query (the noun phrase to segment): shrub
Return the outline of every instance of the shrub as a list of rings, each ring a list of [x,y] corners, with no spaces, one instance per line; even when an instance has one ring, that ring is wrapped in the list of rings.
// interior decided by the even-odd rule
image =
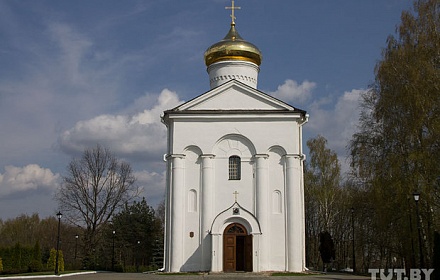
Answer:
[[[16,243],[13,247],[0,248],[0,258],[2,258],[2,269],[0,270],[4,273],[14,273],[27,272],[30,268],[30,264],[32,260],[33,248],[21,246],[20,243]]]
[[[49,270],[53,270],[55,269],[56,259],[56,251],[53,247],[50,251],[50,256],[47,263],[47,267]],[[59,250],[58,261],[58,270],[59,272],[64,271],[64,261],[63,254],[62,250]]]
[[[28,272],[37,272],[42,271],[43,267],[42,258],[42,254],[41,249],[39,243],[39,241],[38,240],[35,244],[33,249],[32,250],[32,258],[30,261],[28,270],[30,271]]]
[[[42,267],[42,262],[38,260],[34,260],[36,259],[32,260],[31,259],[31,263],[30,261],[28,272],[38,272],[42,271],[43,265]]]

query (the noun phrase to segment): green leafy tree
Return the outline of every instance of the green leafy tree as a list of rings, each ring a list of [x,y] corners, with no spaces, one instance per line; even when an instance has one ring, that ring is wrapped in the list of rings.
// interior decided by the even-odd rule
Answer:
[[[122,211],[114,216],[112,221],[115,232],[115,236],[118,248],[120,248],[123,259],[121,261],[127,265],[141,266],[154,266],[154,261],[155,253],[158,246],[162,248],[163,234],[161,220],[157,217],[153,208],[147,204],[147,203],[144,197],[141,201],[135,201],[130,205],[127,203]]]
[[[67,220],[75,225],[86,227],[83,238],[84,246],[85,258],[93,258],[89,256],[96,249],[102,235],[100,232],[102,226],[109,222],[112,216],[126,203],[131,200],[138,194],[138,190],[135,184],[135,179],[130,164],[119,160],[108,150],[99,145],[94,148],[85,150],[81,158],[76,158],[71,161],[67,168],[67,173],[63,178],[63,182],[56,195],[60,208]]]
[[[37,214],[30,215],[21,215],[4,221],[0,229],[0,257],[3,257],[4,263],[4,270],[8,271],[12,270],[11,259],[12,253],[19,242],[20,248],[21,259],[24,259],[24,252],[26,252],[26,258],[30,260],[30,263],[24,261],[20,270],[38,271],[43,270],[43,264],[46,264],[49,257],[50,249],[54,247],[57,241],[58,220],[55,216],[40,219]],[[61,221],[61,227],[60,238],[62,242],[62,249],[67,253],[65,261],[67,266],[72,267],[80,262],[75,257],[82,257],[83,252],[77,244],[82,244],[76,240],[75,235],[84,236],[83,229],[66,223],[65,224],[64,217]],[[14,269],[19,270],[15,265]]]
[[[10,219],[2,223],[0,230],[0,245],[5,246],[12,246],[18,242],[24,246],[33,246],[38,239],[40,231],[41,230],[39,226],[41,221],[37,213],[30,216],[24,214],[12,219]]]
[[[439,0],[420,0],[414,2],[414,14],[408,11],[402,12],[401,23],[397,29],[397,37],[390,35],[381,61],[377,63],[375,71],[376,79],[370,90],[363,97],[362,112],[359,125],[359,131],[354,135],[350,144],[351,162],[356,183],[364,190],[365,195],[370,201],[370,207],[374,209],[372,222],[377,234],[371,241],[378,249],[377,256],[385,265],[395,258],[406,261],[406,267],[428,266],[433,252],[433,230],[439,228],[440,186],[439,182],[440,172],[440,80],[440,5]],[[420,208],[420,217],[416,216],[415,204],[411,194],[416,191],[421,193]],[[419,250],[417,239],[417,221],[419,221],[423,238],[422,255],[416,254]]]

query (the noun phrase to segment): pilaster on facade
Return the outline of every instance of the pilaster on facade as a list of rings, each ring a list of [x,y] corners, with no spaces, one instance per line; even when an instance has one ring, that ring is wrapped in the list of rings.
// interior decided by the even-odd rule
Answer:
[[[287,211],[286,220],[287,224],[286,226],[288,234],[287,235],[287,244],[286,249],[287,263],[286,261],[288,271],[301,271],[304,269],[303,252],[305,246],[303,237],[304,233],[304,224],[302,220],[304,208],[302,196],[302,155],[298,154],[286,154],[285,157],[286,191],[286,203]]]
[[[182,210],[185,207],[184,202],[185,193],[184,193],[185,155],[181,154],[173,154],[166,157],[170,162],[171,172],[170,177],[171,186],[169,194],[169,199],[171,202],[170,207],[171,213],[170,222],[171,244],[170,248],[174,249],[171,255],[170,253],[169,265],[172,271],[180,271],[180,267],[184,257],[183,241],[184,233],[184,219]]]
[[[214,192],[215,188],[214,183],[214,176],[215,171],[214,166],[214,161],[215,155],[211,154],[204,154],[200,156],[202,160],[202,184],[201,188],[202,202],[202,211],[203,215],[202,220],[202,229],[203,235],[206,235],[210,228],[213,216],[213,208]]]
[[[209,230],[212,222],[213,217],[215,185],[214,180],[214,175],[215,171],[214,166],[214,161],[215,155],[211,154],[204,154],[200,156],[202,160],[202,181],[201,190],[202,204],[200,213],[201,217],[200,236],[200,242],[201,246],[202,256],[201,271],[211,271],[211,262],[209,261],[211,253],[211,244],[212,240],[209,234]]]
[[[269,155],[265,154],[255,154],[256,163],[255,174],[256,182],[256,216],[260,223],[261,227],[263,230],[263,235],[261,238],[259,246],[260,264],[264,266],[259,269],[263,270],[263,271],[267,269],[267,265],[269,261],[270,242],[269,223],[269,199],[270,195],[268,181],[269,183],[269,170],[268,161]]]

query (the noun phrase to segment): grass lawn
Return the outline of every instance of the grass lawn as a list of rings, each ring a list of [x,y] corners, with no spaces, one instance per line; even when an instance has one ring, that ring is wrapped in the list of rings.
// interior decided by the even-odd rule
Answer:
[[[166,273],[168,272],[165,272],[161,273],[157,273],[157,275],[169,276],[170,275],[179,275],[183,276],[190,275],[200,275],[203,273],[195,272],[174,272]]]
[[[291,272],[275,272],[270,275],[272,276],[312,276],[317,274],[307,273]]]
[[[14,277],[19,276],[30,276],[49,275],[54,275],[54,271],[45,271],[41,272],[36,272],[26,273],[8,274],[0,274],[0,278]],[[73,270],[71,271],[64,271],[59,273],[60,275],[65,274],[75,273],[80,272],[86,272],[82,270]]]

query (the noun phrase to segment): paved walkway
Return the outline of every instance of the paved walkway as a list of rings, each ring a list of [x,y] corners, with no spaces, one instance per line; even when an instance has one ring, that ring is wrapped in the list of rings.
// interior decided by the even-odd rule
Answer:
[[[66,280],[136,280],[140,279],[149,280],[201,280],[205,279],[216,280],[228,280],[245,278],[249,278],[249,280],[278,280],[288,279],[301,280],[336,280],[340,279],[349,280],[370,280],[372,277],[356,276],[349,274],[334,273],[309,275],[299,276],[270,276],[269,274],[259,273],[224,273],[202,274],[171,274],[161,273],[155,274],[133,273],[91,272],[83,273],[69,274],[58,276],[33,276],[11,277],[0,277],[1,280],[24,279],[30,280],[43,278],[49,280],[62,278]]]

